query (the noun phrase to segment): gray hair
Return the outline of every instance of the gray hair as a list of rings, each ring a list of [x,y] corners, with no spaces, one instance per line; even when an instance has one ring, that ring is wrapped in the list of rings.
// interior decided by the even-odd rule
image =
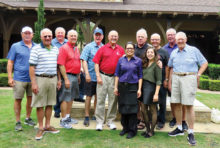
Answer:
[[[115,30],[111,30],[108,35],[109,35],[114,32],[118,34],[119,33]]]
[[[153,36],[159,36],[160,40],[161,39],[160,35],[158,33],[154,33],[151,35],[151,39]]]
[[[139,29],[136,33],[136,35],[137,37],[139,33],[144,33],[144,34],[147,39],[148,35],[147,37],[147,31],[143,28]]]
[[[57,34],[58,30],[60,30],[64,31],[64,35],[66,33],[65,29],[62,27],[57,27],[55,30],[55,36]]]
[[[42,36],[43,32],[47,31],[51,33],[52,35],[52,31],[48,28],[45,28],[40,31],[40,35]]]
[[[183,32],[181,31],[176,34],[176,39],[180,36],[184,38],[185,40],[187,38],[186,34]]]
[[[174,32],[172,33],[176,34],[176,30],[173,28],[169,28],[168,30],[167,28],[166,34],[170,33],[168,32]]]
[[[68,34],[72,32],[76,33],[76,34],[78,38],[78,32],[76,30],[72,29],[67,32],[67,37],[68,35]]]

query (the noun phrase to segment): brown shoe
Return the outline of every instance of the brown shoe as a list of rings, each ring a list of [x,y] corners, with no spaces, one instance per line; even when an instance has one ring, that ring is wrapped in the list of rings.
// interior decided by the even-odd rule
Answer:
[[[60,132],[60,131],[51,126],[49,128],[45,128],[44,131],[46,132],[55,134]]]
[[[37,132],[37,133],[35,137],[36,140],[38,140],[42,139],[45,132],[44,129],[39,129]]]

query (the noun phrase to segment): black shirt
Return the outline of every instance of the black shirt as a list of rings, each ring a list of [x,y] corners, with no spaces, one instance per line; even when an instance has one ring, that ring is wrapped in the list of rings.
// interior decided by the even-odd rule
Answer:
[[[145,52],[148,47],[152,47],[153,46],[147,43],[145,43],[143,47],[139,48],[137,44],[135,44],[135,54],[134,52],[135,56],[136,56],[142,59],[142,57],[143,57]]]
[[[165,67],[167,66],[169,58],[169,54],[168,51],[163,48],[159,48],[161,49],[157,50],[158,56],[158,60],[160,60],[161,61],[163,66],[162,69],[162,80],[165,80]]]

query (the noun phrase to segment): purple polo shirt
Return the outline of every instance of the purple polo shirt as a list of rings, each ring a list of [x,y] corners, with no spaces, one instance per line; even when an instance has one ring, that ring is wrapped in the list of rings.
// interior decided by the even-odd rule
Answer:
[[[126,56],[124,56],[120,58],[117,64],[115,75],[115,76],[119,77],[119,82],[136,83],[138,83],[138,81],[140,78],[141,80],[143,76],[142,71],[142,60],[139,58],[135,56],[130,59],[130,61],[129,62]]]
[[[168,51],[170,57],[170,54],[171,56],[172,51],[178,47],[176,43],[173,47],[173,48],[169,46],[169,43],[168,43],[162,47],[164,48],[164,49]]]

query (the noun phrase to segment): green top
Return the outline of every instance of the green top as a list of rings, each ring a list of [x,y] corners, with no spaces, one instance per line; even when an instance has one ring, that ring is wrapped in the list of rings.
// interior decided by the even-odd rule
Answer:
[[[153,63],[148,67],[147,68],[143,68],[143,80],[147,80],[153,83],[156,83],[156,85],[161,85],[162,83],[161,84],[162,78],[162,69],[158,67],[158,66],[155,62]]]

